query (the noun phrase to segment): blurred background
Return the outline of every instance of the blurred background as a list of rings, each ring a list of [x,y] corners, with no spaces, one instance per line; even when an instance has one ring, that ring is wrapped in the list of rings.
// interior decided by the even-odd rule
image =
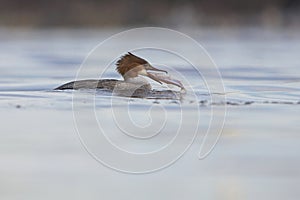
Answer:
[[[300,136],[299,124],[300,102],[300,62],[299,58],[300,46],[300,1],[294,0],[158,0],[147,1],[77,0],[70,1],[46,0],[0,0],[0,157],[0,199],[11,200],[29,199],[34,200],[70,199],[74,200],[123,199],[187,199],[191,200],[206,199],[235,200],[260,199],[265,200],[300,199]],[[129,29],[144,26],[155,26],[175,29],[190,36],[205,48],[218,67],[226,90],[226,102],[222,102],[225,94],[221,91],[212,95],[219,97],[215,102],[211,102],[211,96],[200,83],[198,75],[187,66],[166,58],[163,54],[156,54],[141,50],[136,54],[155,64],[162,60],[165,65],[183,74],[188,74],[188,79],[194,86],[193,91],[199,95],[199,101],[185,101],[186,106],[173,100],[118,99],[118,108],[125,109],[129,103],[131,119],[146,117],[147,120],[154,116],[163,116],[155,108],[159,107],[167,111],[170,123],[164,127],[162,137],[174,132],[179,122],[176,118],[184,107],[188,113],[188,120],[194,122],[195,104],[200,107],[199,133],[193,144],[180,160],[164,170],[140,176],[120,173],[102,165],[92,158],[80,142],[73,117],[73,91],[56,91],[52,89],[75,79],[82,63],[96,45],[113,35]],[[150,33],[134,35],[121,42],[112,42],[104,48],[99,46],[99,56],[94,56],[84,63],[89,69],[89,79],[99,78],[104,67],[116,61],[115,49],[129,48],[132,43],[143,41],[156,44],[158,40],[191,56],[199,58],[202,52],[194,51],[189,44],[181,43],[171,37],[164,39]],[[89,107],[85,100],[82,101],[82,115],[86,120],[85,125],[91,132],[98,131],[98,127],[90,125],[95,117],[112,130],[112,136],[121,141],[125,135],[112,119],[111,108],[112,103],[107,93],[96,93],[94,108],[97,114],[91,117],[86,114]],[[218,120],[222,119],[224,106],[227,107],[225,127],[218,143],[206,159],[198,160],[198,155],[207,126],[212,118]],[[201,72],[210,75],[203,78],[216,82],[220,81],[218,76],[214,77],[201,63],[197,63],[201,68]],[[120,78],[113,66],[108,68],[105,78]],[[133,146],[142,149],[152,148],[151,144],[145,145],[144,141]],[[122,148],[131,145],[124,139]],[[87,98],[89,93],[82,92],[83,98]]]
[[[293,27],[300,25],[299,14],[300,16],[300,1],[296,0],[253,0],[249,1],[233,0],[227,0],[223,1],[219,0],[161,0],[145,1],[133,0],[129,1],[91,0],[81,0],[63,1],[55,0],[51,1],[45,0],[0,0],[0,26],[41,28],[48,27],[85,27],[92,28],[122,26],[163,26],[173,28],[196,26],[250,26]]]

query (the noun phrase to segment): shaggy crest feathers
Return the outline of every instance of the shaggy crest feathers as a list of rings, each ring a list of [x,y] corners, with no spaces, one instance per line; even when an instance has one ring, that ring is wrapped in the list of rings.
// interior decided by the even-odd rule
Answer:
[[[145,60],[129,52],[123,56],[118,60],[116,64],[117,66],[116,70],[122,75],[124,75],[129,71],[135,67],[139,65],[147,64],[148,62]]]

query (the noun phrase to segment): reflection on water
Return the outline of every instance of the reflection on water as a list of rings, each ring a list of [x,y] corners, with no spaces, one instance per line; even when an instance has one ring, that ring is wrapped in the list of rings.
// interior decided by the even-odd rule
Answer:
[[[204,45],[218,66],[224,82],[225,92],[210,94],[203,82],[183,65],[170,62],[170,66],[180,73],[186,74],[196,95],[196,99],[188,93],[181,99],[147,99],[114,97],[114,106],[119,110],[126,109],[129,103],[132,118],[141,125],[146,126],[151,120],[146,112],[153,107],[152,114],[160,117],[160,106],[170,113],[166,134],[162,139],[150,145],[123,141],[118,135],[118,128],[108,120],[107,113],[111,112],[111,94],[104,91],[78,91],[81,109],[84,110],[90,106],[85,99],[86,95],[92,95],[95,101],[96,114],[99,120],[104,120],[106,128],[111,128],[113,140],[118,142],[124,147],[134,150],[147,151],[165,143],[178,125],[178,111],[181,106],[189,113],[193,112],[196,106],[200,108],[200,117],[199,132],[192,146],[180,160],[167,169],[151,174],[136,176],[118,173],[97,163],[85,151],[79,141],[74,127],[72,107],[73,91],[53,91],[52,89],[66,82],[73,80],[82,61],[90,50],[114,31],[86,31],[82,30],[58,31],[25,31],[11,32],[5,29],[0,29],[0,50],[0,90],[1,127],[0,154],[1,159],[0,172],[0,193],[3,199],[19,199],[25,197],[29,199],[53,198],[70,199],[105,197],[132,199],[132,195],[141,199],[149,199],[165,197],[179,199],[217,198],[222,199],[292,199],[300,195],[298,190],[300,169],[299,151],[300,152],[298,119],[300,104],[300,62],[298,58],[300,50],[300,36],[293,31],[244,29],[224,31],[212,30],[203,30],[191,31],[191,36]],[[212,107],[216,118],[222,118],[222,109],[227,105],[226,121],[222,137],[214,150],[206,159],[198,160],[197,155],[211,116]],[[107,49],[107,54],[88,64],[100,66],[111,59]],[[109,78],[120,78],[110,67],[105,75]],[[95,70],[86,78],[99,78]],[[169,88],[154,84],[155,88]],[[213,76],[204,78],[213,80],[217,78]],[[119,193],[113,192],[118,187]],[[118,48],[118,44],[110,48]],[[192,116],[189,120],[193,122]]]

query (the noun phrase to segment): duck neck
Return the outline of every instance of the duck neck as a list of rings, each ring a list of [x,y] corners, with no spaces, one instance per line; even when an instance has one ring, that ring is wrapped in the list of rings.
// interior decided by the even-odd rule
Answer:
[[[149,83],[146,78],[138,76],[136,77],[124,78],[124,82],[131,84],[135,85],[133,86],[135,87],[142,88],[147,90],[151,90],[152,88],[150,84]]]
[[[124,81],[129,83],[144,84],[149,84],[147,80],[143,77],[138,76],[136,77],[126,77],[125,76]]]

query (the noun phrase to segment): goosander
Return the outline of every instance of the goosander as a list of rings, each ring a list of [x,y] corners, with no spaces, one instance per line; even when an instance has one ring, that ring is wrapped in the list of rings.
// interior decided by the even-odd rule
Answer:
[[[182,90],[185,90],[181,82],[175,79],[172,79],[168,76],[160,74],[162,73],[167,74],[167,71],[155,68],[144,59],[137,56],[129,52],[119,59],[116,64],[117,65],[116,70],[123,78],[125,80],[107,79],[103,79],[97,80],[93,79],[73,81],[66,83],[54,89],[57,90],[64,90],[71,89],[75,90],[80,89],[103,89],[114,92],[120,93],[126,96],[140,96],[140,94],[144,95],[152,91],[153,91],[151,86],[147,80],[142,77],[147,77],[161,84],[163,83],[170,84],[174,85],[178,87]],[[154,72],[148,72],[152,70]]]

